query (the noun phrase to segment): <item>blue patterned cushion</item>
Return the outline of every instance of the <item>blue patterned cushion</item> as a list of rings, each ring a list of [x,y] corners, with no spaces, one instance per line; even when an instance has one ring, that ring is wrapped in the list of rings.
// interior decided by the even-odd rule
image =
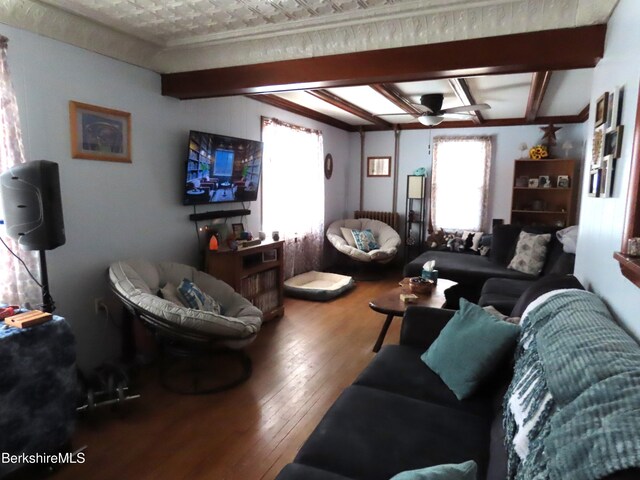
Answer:
[[[194,309],[212,312],[216,314],[221,314],[221,307],[219,303],[209,295],[202,291],[199,287],[189,280],[184,278],[178,287],[178,291],[179,297],[183,304],[188,307]]]
[[[380,248],[379,244],[376,241],[375,237],[370,229],[362,230],[351,229],[351,232],[354,238],[356,244],[356,248],[365,252]]]

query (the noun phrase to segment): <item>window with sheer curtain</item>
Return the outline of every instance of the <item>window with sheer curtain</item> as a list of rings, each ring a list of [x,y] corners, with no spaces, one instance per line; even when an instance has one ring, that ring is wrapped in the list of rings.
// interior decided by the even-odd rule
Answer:
[[[431,222],[435,229],[480,231],[486,223],[491,157],[491,137],[434,137],[431,200]]]
[[[5,235],[4,228],[0,225],[0,235],[6,246],[0,244],[0,302],[22,305],[27,302],[35,303],[39,299],[40,291],[36,283],[31,280],[26,268],[37,274],[38,266],[36,252],[21,250],[17,242],[12,240]],[[17,103],[9,72],[7,58],[8,38],[0,36],[0,172],[4,172],[13,166],[25,162]],[[21,257],[23,265],[18,257],[12,254],[9,249]],[[0,204],[0,212],[3,210]]]
[[[285,277],[320,268],[324,236],[324,200],[323,141],[322,132],[286,123],[276,119],[262,117],[262,140],[264,144],[262,190],[262,225],[265,232],[279,231],[281,238],[285,240]]]

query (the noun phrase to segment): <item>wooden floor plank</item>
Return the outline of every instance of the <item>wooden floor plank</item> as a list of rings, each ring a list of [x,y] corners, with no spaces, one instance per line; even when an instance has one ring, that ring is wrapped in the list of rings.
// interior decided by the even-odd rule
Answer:
[[[371,350],[384,320],[383,316],[369,309],[368,300],[397,284],[401,274],[393,272],[377,282],[358,282],[355,290],[334,301],[322,303],[285,299],[285,317],[265,324],[256,341],[246,349],[253,361],[254,371],[250,380],[238,388],[217,395],[183,396],[167,392],[159,386],[156,371],[150,367],[139,374],[140,400],[132,402],[124,412],[97,411],[80,421],[72,442],[74,446],[88,445],[85,464],[64,467],[52,477],[58,480],[83,478],[87,480],[128,479],[188,479],[271,480],[293,459],[300,447],[344,388],[350,384],[374,356]],[[398,343],[400,320],[394,320],[384,343]]]

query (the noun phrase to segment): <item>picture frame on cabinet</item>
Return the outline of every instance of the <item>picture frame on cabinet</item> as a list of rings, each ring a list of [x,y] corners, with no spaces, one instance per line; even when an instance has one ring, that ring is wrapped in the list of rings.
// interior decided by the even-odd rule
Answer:
[[[570,179],[569,175],[558,175],[557,180],[557,188],[569,188],[570,184]]]
[[[541,188],[549,188],[551,187],[550,178],[548,175],[540,175],[538,181],[538,187]]]
[[[531,188],[538,188],[539,186],[539,179],[537,178],[529,178],[528,183],[528,187]]]

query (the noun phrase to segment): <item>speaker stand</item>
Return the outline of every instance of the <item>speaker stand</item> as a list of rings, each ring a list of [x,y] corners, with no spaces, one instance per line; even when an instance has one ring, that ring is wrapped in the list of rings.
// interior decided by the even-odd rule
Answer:
[[[50,294],[47,268],[46,259],[46,255],[45,250],[39,250],[40,268],[40,274],[42,289],[42,309],[44,312],[53,313],[55,309],[55,305],[53,300]]]

